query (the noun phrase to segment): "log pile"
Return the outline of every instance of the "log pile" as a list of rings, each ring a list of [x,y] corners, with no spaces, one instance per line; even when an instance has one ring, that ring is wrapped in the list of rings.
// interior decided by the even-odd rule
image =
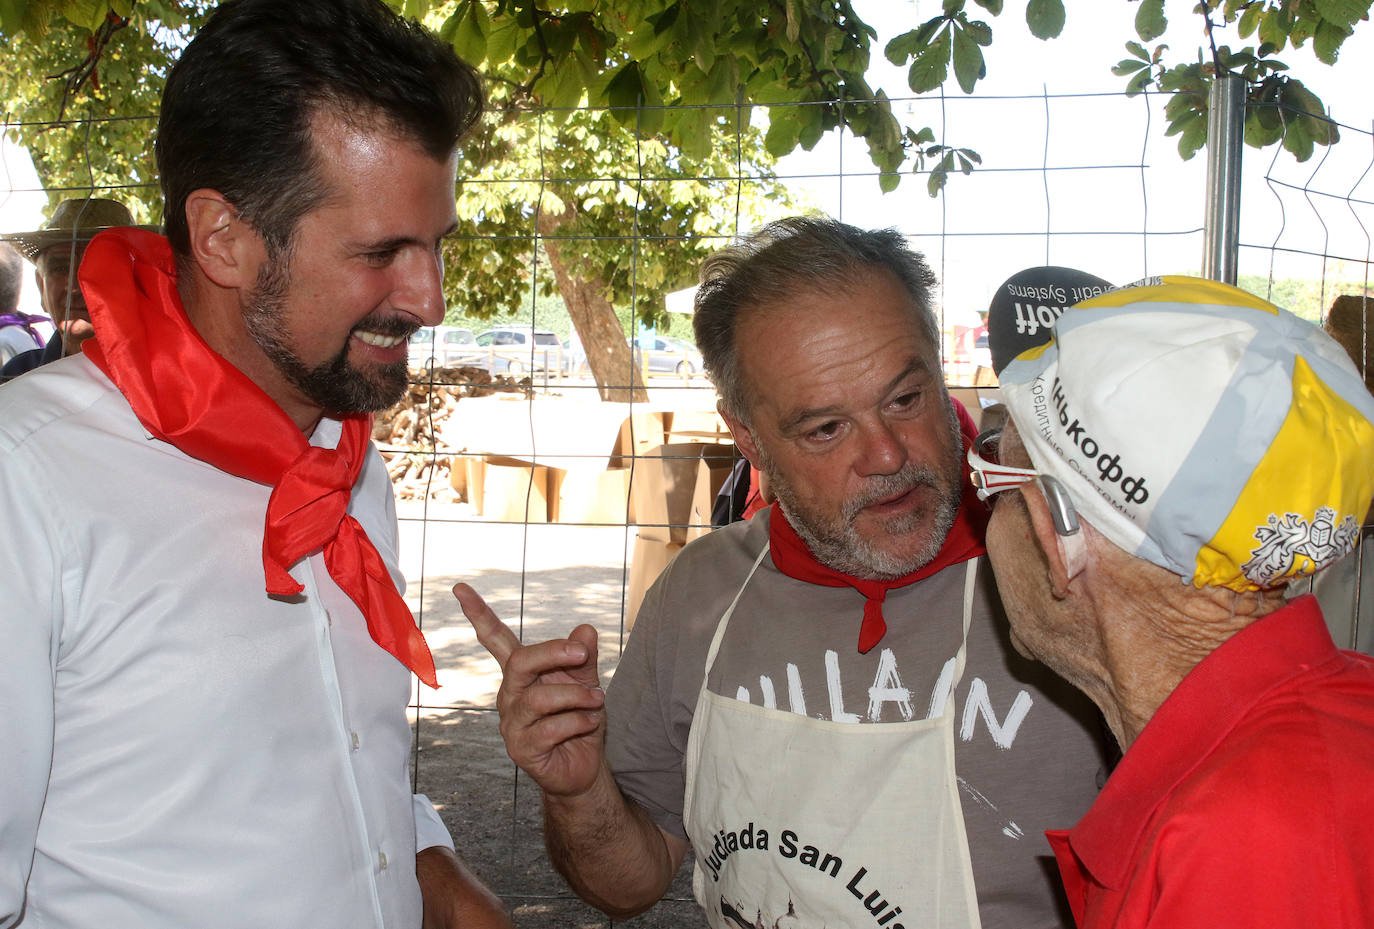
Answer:
[[[528,389],[530,382],[527,377],[518,381],[471,366],[437,368],[427,375],[416,372],[406,394],[394,407],[376,415],[372,437],[383,454],[398,500],[421,500],[427,492],[430,500],[446,503],[457,502],[459,498],[450,481],[452,456],[439,453],[437,436],[462,397],[479,397],[501,392],[520,392]]]

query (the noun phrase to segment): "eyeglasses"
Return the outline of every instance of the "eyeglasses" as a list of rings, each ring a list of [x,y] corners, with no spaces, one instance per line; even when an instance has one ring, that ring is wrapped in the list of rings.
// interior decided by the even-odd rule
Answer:
[[[1079,532],[1079,522],[1071,498],[1060,482],[1053,477],[1034,470],[1003,465],[996,462],[1002,429],[993,429],[979,434],[966,454],[971,470],[970,478],[980,500],[986,501],[1001,491],[1018,488],[1032,480],[1039,486],[1049,506],[1056,530],[1060,536],[1071,536]]]
[[[1002,429],[994,429],[982,432],[977,436],[967,454],[967,460],[971,468],[970,478],[980,500],[986,501],[995,494],[1004,490],[1013,489],[1040,476],[1038,471],[1001,465],[996,461]]]

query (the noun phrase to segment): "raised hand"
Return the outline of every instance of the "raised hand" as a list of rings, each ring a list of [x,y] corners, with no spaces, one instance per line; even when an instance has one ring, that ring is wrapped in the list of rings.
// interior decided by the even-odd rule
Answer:
[[[501,731],[509,756],[549,795],[576,795],[589,790],[604,761],[604,698],[597,669],[597,633],[591,625],[580,625],[566,638],[525,646],[469,585],[458,583],[452,590],[482,644],[497,661],[504,675],[497,699]]]

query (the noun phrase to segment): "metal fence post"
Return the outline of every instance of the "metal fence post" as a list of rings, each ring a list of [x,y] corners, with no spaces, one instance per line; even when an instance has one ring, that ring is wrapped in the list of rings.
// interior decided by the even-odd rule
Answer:
[[[1246,84],[1244,78],[1225,74],[1214,80],[1210,91],[1207,148],[1208,163],[1204,233],[1203,275],[1210,279],[1234,285],[1237,279],[1241,168]]]

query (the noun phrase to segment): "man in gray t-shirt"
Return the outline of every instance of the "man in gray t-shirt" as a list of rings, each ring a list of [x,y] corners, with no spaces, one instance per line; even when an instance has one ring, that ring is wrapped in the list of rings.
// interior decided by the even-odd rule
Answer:
[[[696,303],[696,337],[738,448],[767,479],[778,503],[751,520],[716,532],[686,547],[647,594],[607,697],[599,691],[594,630],[581,625],[566,639],[524,647],[463,584],[454,590],[506,675],[498,699],[508,750],[544,791],[547,843],[554,862],[580,896],[617,918],[645,910],[661,896],[689,848],[696,858],[695,892],[710,926],[828,926],[1045,927],[1064,925],[1041,830],[1073,819],[1091,804],[1104,760],[1100,725],[1086,701],[1013,651],[982,555],[987,513],[968,488],[962,457],[973,423],[944,390],[930,296],[932,272],[895,232],[867,232],[825,219],[798,218],[775,223],[706,262]]]

